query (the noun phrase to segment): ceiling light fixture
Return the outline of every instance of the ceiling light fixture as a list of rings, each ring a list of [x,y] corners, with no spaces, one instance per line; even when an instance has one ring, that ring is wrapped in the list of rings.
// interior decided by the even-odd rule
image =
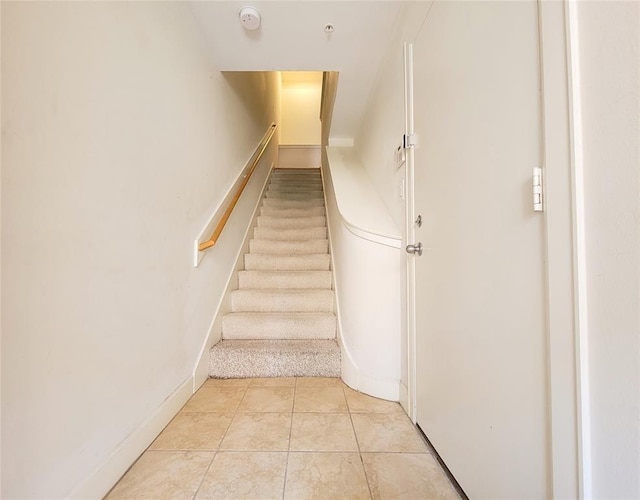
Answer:
[[[243,27],[248,30],[252,31],[258,29],[261,24],[261,18],[259,12],[253,7],[243,7],[240,11],[239,15],[240,21]]]

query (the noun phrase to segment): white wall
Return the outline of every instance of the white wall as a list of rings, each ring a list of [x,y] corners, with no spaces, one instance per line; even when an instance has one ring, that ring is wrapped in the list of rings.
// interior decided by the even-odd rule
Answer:
[[[353,388],[376,397],[396,401],[400,400],[400,329],[401,325],[400,288],[401,276],[404,272],[399,256],[402,250],[399,233],[352,148],[327,147],[323,156],[322,174],[325,187],[329,235],[331,249],[339,338],[342,350],[342,380]]]
[[[405,207],[405,198],[401,194],[406,178],[406,167],[396,168],[394,161],[394,152],[401,142],[405,131],[403,42],[413,40],[430,7],[431,2],[417,2],[405,5],[400,14],[398,24],[391,43],[381,65],[381,69],[366,109],[359,131],[356,135],[355,146],[364,166],[389,213],[403,237],[403,247],[410,242],[406,241]],[[405,391],[401,396],[401,401],[407,401],[408,373],[407,353],[408,347],[406,314],[402,314],[401,337],[401,383]],[[402,282],[398,292],[402,300],[402,307],[406,309],[406,277],[402,272]],[[406,268],[406,253],[401,252],[401,268]]]
[[[314,81],[291,81],[283,78],[281,93],[281,118],[282,122],[281,139],[281,145],[319,145],[321,138],[321,123],[319,118],[321,94],[321,72],[318,80]]]
[[[592,452],[586,460],[592,462],[592,474],[586,481],[592,484],[594,498],[640,498],[640,312],[640,207],[639,84],[640,5],[636,2],[614,2],[578,2],[580,56],[585,182],[588,315]],[[404,222],[404,205],[397,194],[405,172],[393,170],[391,153],[402,133],[402,80],[401,39],[411,41],[415,33],[410,25],[419,25],[425,15],[409,13],[404,22],[407,26],[396,39],[396,47],[386,61],[356,139],[356,144],[364,163],[394,218]],[[423,2],[416,9],[429,10],[431,2]],[[406,365],[403,365],[403,380],[406,376]]]
[[[224,76],[210,65],[188,6],[177,3],[2,3],[2,498],[59,498],[68,496],[104,465],[117,447],[126,442],[178,387],[189,380],[245,229],[240,223],[223,234],[216,258],[206,258],[197,270],[192,267],[192,241],[246,162],[277,112],[277,81],[267,75]]]
[[[588,316],[592,445],[592,485],[594,498],[640,498],[640,183],[640,5],[636,2],[578,2],[579,62],[581,82],[584,171],[586,209],[585,220],[588,295]]]

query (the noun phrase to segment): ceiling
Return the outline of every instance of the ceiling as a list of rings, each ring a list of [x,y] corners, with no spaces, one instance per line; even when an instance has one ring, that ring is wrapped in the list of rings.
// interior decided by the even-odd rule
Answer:
[[[352,137],[356,134],[381,63],[390,43],[399,15],[406,2],[396,0],[386,1],[347,1],[267,0],[250,2],[242,1],[207,1],[190,3],[191,10],[205,37],[213,64],[222,71],[323,70],[340,71],[339,85],[334,112],[331,133],[332,137]],[[239,10],[248,4],[259,10],[262,20],[261,28],[255,31],[245,31],[239,22]],[[330,22],[334,27],[334,32],[326,33],[323,28]]]

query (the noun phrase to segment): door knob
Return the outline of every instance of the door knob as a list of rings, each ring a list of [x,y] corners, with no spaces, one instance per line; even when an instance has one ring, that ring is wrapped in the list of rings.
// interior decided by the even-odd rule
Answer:
[[[421,242],[416,243],[418,244],[412,245],[411,244],[406,246],[406,252],[412,254],[416,254],[421,257],[423,251],[423,247]]]

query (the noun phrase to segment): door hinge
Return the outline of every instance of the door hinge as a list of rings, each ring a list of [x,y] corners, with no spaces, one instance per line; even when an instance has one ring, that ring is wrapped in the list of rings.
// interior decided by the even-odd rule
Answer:
[[[542,212],[544,209],[543,189],[542,172],[542,168],[538,167],[533,167],[533,210],[536,212]]]
[[[403,145],[404,149],[406,149],[410,147],[415,146],[415,134],[404,134],[403,137]]]

